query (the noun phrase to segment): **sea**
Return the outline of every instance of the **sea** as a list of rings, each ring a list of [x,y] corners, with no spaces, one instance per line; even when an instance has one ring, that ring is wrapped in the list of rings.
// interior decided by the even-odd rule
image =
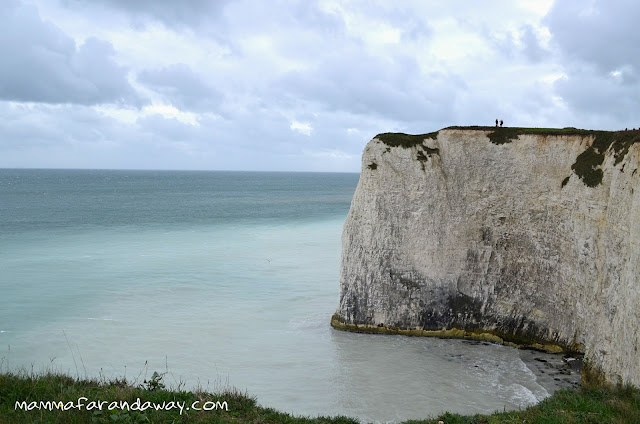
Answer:
[[[580,373],[566,365],[571,358],[472,341],[347,333],[330,328],[329,322],[338,305],[341,232],[360,175],[351,173],[0,169],[0,371],[61,372],[80,378],[125,379],[139,386],[156,371],[168,387],[217,391],[234,388],[257,398],[259,404],[296,415],[351,416],[365,422],[388,423],[430,417],[445,411],[469,414],[526,408],[550,395],[555,390],[577,384]]]

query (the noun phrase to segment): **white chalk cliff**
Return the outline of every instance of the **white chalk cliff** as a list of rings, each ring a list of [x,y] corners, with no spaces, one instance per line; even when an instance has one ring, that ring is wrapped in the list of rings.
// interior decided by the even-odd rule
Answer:
[[[586,379],[640,386],[640,144],[637,132],[607,132],[576,130],[498,129],[487,127],[453,127],[420,136],[381,134],[369,142],[364,151],[360,178],[343,231],[339,307],[331,323],[336,328],[359,331],[487,338],[523,346],[585,353]]]

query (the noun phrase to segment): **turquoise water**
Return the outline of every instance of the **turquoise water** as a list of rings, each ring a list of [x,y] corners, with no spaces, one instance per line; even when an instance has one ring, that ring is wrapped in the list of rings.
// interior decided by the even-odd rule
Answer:
[[[533,359],[544,357],[548,364],[562,362],[559,358],[492,345],[460,341],[352,334],[332,330],[328,322],[337,305],[341,231],[358,178],[358,174],[67,170],[0,170],[0,359],[2,368],[52,369],[80,376],[125,377],[139,383],[156,371],[165,372],[168,385],[215,390],[230,385],[255,395],[261,404],[301,415],[348,415],[381,422],[423,417],[447,410],[468,413],[517,408],[537,402],[559,386],[571,384],[577,376],[545,379]]]

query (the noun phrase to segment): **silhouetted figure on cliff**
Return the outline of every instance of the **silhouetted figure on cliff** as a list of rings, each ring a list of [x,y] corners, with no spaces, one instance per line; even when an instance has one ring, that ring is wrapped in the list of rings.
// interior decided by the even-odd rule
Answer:
[[[497,128],[498,126],[498,120],[497,118],[495,122],[496,126]]]
[[[504,126],[503,125],[503,120],[500,120],[500,127]]]

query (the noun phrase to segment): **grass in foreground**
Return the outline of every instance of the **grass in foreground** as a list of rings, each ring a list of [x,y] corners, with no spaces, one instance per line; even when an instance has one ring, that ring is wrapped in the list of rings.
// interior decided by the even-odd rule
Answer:
[[[39,375],[24,373],[5,373],[0,373],[0,424],[19,423],[231,423],[307,423],[358,424],[357,420],[344,417],[327,418],[323,417],[312,419],[296,417],[267,408],[258,406],[256,399],[234,389],[230,389],[214,394],[201,391],[174,391],[165,389],[160,376],[156,378],[156,374],[142,386],[136,387],[129,384],[124,380],[116,380],[109,382],[100,382],[96,380],[77,380],[69,376],[50,373]],[[79,398],[85,398],[83,408],[70,408],[66,410],[48,410],[35,408],[31,411],[15,410],[15,403],[25,401],[29,406],[32,402],[49,401],[61,401],[63,405],[77,405]],[[126,411],[119,408],[108,409],[112,402],[128,401],[130,405],[134,405],[139,397],[142,407],[147,402],[165,406],[160,410],[155,410],[151,405],[143,412],[136,410]],[[196,411],[190,407],[197,401],[197,407],[214,408],[208,411]],[[95,405],[91,405],[92,401],[104,401],[101,411]],[[181,415],[178,404],[183,404],[184,408]]]
[[[53,374],[34,375],[26,373],[6,373],[0,373],[0,423],[200,423],[317,423],[356,424],[357,420],[346,417],[322,417],[314,418],[296,417],[257,405],[256,399],[233,389],[216,394],[199,391],[192,392],[166,390],[160,378],[153,378],[142,387],[135,387],[122,380],[99,382],[95,380],[77,380],[65,375]],[[505,412],[488,415],[464,416],[448,413],[436,418],[419,421],[406,421],[407,424],[431,424],[441,420],[446,424],[551,423],[640,423],[640,391],[636,388],[587,388],[560,391],[537,405],[520,411]],[[198,401],[198,406],[227,402],[228,410],[222,407],[207,411],[184,410],[181,415],[178,408],[157,410],[150,408],[143,412],[137,411],[107,410],[109,403],[124,401],[134,404],[139,397],[142,405],[146,402],[169,405],[174,405],[181,401],[187,407]],[[15,410],[15,402],[62,401],[65,405],[69,403],[76,404],[81,397],[88,398],[83,402],[88,405],[93,401],[105,401],[102,411],[85,409],[54,410],[34,409],[30,411]]]
[[[497,413],[490,415],[462,416],[455,414],[446,414],[434,420],[409,421],[405,424],[426,424],[437,423],[440,419],[446,424],[514,424],[518,423],[537,424],[581,424],[585,423],[602,424],[625,424],[640,423],[640,392],[637,388],[627,387],[620,387],[616,388],[585,388],[561,390],[538,404],[525,410]]]

